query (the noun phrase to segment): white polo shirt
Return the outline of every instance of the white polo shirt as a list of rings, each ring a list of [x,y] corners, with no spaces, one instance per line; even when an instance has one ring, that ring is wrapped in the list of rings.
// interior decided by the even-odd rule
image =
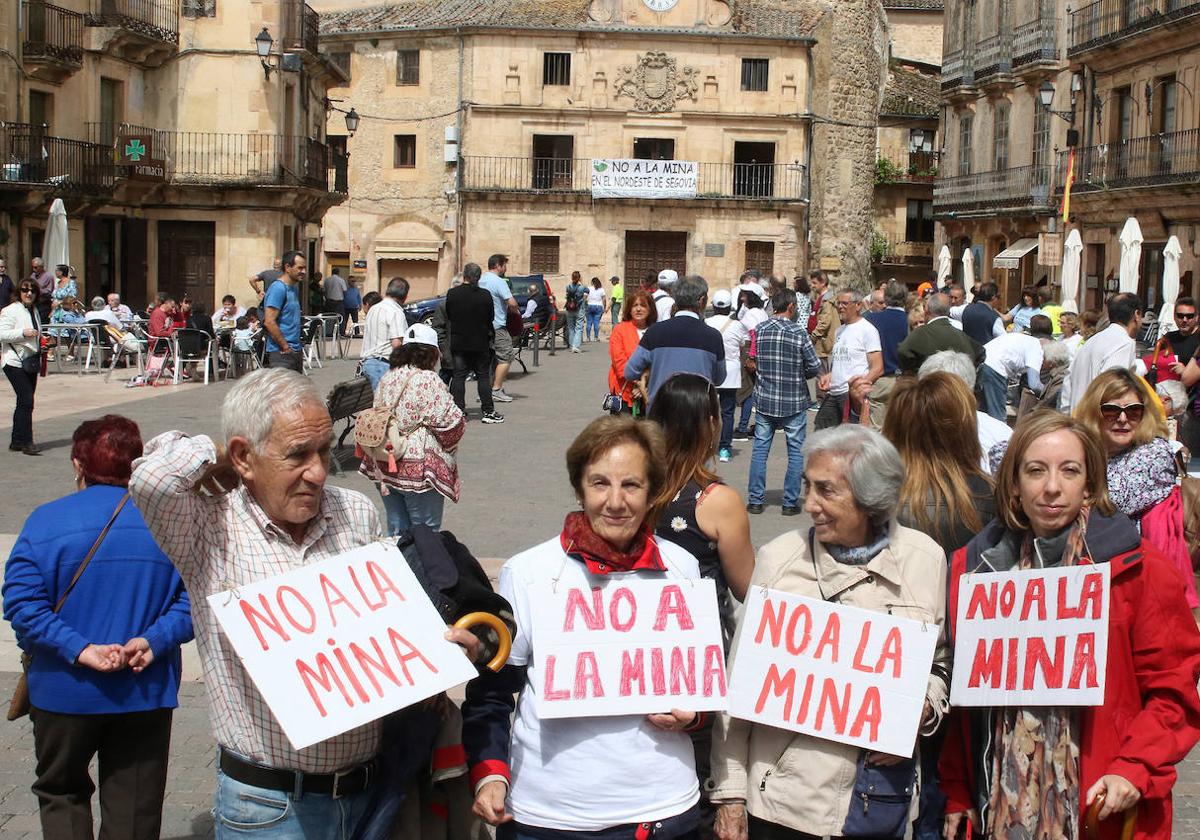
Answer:
[[[362,359],[374,358],[387,361],[392,350],[391,340],[404,337],[408,327],[406,317],[402,307],[391,298],[385,298],[371,307],[366,316],[363,333]]]

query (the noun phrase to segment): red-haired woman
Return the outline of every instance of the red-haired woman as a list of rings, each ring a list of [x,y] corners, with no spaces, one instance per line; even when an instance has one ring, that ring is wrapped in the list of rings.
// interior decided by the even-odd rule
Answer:
[[[656,308],[650,293],[642,289],[637,289],[628,293],[624,302],[622,321],[613,329],[609,340],[611,365],[608,377],[610,393],[619,395],[621,400],[621,412],[631,412],[634,404],[636,383],[626,381],[623,376],[625,367],[648,327],[656,321]]]
[[[71,455],[78,492],[36,508],[27,520],[6,565],[3,589],[4,617],[11,622],[21,649],[29,656],[28,681],[37,763],[33,792],[38,796],[43,833],[46,838],[92,838],[91,796],[95,788],[88,771],[90,759],[99,754],[102,836],[146,840],[159,837],[172,716],[181,674],[180,646],[193,637],[189,601],[179,575],[156,543],[127,492],[133,461],[143,453],[138,425],[116,414],[83,423],[74,433]]]

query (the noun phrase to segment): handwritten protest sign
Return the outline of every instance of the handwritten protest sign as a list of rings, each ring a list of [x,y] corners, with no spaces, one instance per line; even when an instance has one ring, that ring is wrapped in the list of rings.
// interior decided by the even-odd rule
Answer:
[[[733,655],[729,712],[735,717],[899,756],[912,756],[922,714],[939,628],[922,622],[755,586],[748,593],[739,641]]]
[[[295,749],[302,749],[470,680],[477,673],[459,647],[444,639],[446,626],[394,544],[374,543],[290,572],[240,587],[236,592],[220,592],[207,598],[226,636]]]
[[[592,194],[594,198],[693,198],[697,195],[699,175],[698,163],[686,161],[634,159],[593,159],[592,164]]]
[[[962,575],[959,581],[951,703],[960,706],[1066,705],[1087,706],[1103,704],[1107,656],[1110,579],[1107,565],[1082,565],[1073,567]]]
[[[579,717],[659,713],[675,708],[688,711],[723,710],[726,705],[727,683],[720,621],[714,583],[710,580],[609,580],[592,587],[540,584],[531,588],[535,643],[536,689],[540,694],[539,715],[543,718]]]

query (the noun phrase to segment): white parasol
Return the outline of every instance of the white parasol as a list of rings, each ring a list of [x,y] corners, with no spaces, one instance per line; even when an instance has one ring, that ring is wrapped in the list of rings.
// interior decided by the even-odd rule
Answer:
[[[55,199],[50,208],[47,226],[44,237],[42,258],[47,272],[53,273],[58,265],[70,265],[68,230],[67,216],[64,205],[61,199]]]
[[[935,286],[939,289],[943,288],[949,281],[952,271],[952,256],[948,245],[943,245],[940,251],[938,259],[938,267]]]
[[[1067,237],[1064,247],[1061,271],[1062,302],[1064,310],[1078,313],[1078,297],[1083,244],[1078,229],[1073,229]]]
[[[1159,336],[1177,328],[1173,318],[1173,310],[1179,293],[1180,285],[1179,259],[1182,254],[1182,248],[1176,236],[1172,235],[1168,240],[1163,251],[1163,273],[1162,277],[1163,293],[1163,303],[1159,317]]]
[[[963,284],[965,289],[970,290],[975,281],[975,276],[973,256],[973,250],[969,247],[965,247],[962,256],[963,274]]]
[[[1140,226],[1135,218],[1131,216],[1127,220],[1119,238],[1121,249],[1120,271],[1119,278],[1119,291],[1123,293],[1137,293],[1139,282],[1139,271],[1143,238]]]

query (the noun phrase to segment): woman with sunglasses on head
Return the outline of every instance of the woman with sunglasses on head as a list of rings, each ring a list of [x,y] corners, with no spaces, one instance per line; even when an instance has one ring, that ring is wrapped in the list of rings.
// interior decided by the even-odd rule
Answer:
[[[32,416],[37,379],[41,369],[41,351],[40,340],[41,318],[37,308],[40,292],[35,282],[26,279],[18,286],[18,299],[0,310],[0,361],[16,397],[12,426],[10,450],[36,456],[42,454],[33,441]]]
[[[1167,437],[1167,427],[1159,402],[1144,379],[1123,368],[1104,371],[1092,381],[1075,410],[1075,418],[1099,436],[1106,450],[1108,492],[1115,506],[1132,519],[1146,539],[1157,547],[1178,568],[1185,578],[1188,606],[1199,607],[1189,553],[1184,538],[1182,501],[1173,449]]]

